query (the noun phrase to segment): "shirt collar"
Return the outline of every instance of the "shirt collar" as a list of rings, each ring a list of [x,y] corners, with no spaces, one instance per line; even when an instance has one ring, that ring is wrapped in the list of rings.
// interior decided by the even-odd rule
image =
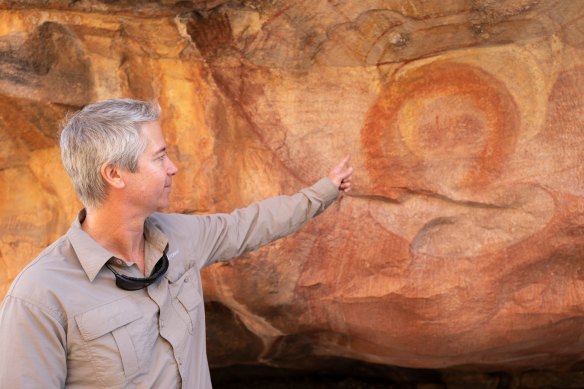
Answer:
[[[166,251],[168,247],[168,238],[158,227],[149,216],[145,221],[144,228],[144,232],[145,240],[151,245],[159,252],[160,256],[162,256],[162,253]]]
[[[91,282],[93,281],[101,269],[114,255],[100,245],[88,234],[82,230],[81,225],[86,216],[86,210],[82,209],[66,234],[76,254],[83,269]],[[167,249],[168,241],[167,236],[154,225],[148,217],[144,225],[144,235],[147,242],[161,255]]]

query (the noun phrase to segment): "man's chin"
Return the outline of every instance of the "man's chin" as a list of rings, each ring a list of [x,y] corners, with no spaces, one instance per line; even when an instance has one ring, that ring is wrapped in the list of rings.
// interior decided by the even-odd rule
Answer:
[[[167,209],[168,209],[169,205],[168,203],[164,205],[160,205],[155,211],[156,212],[161,212]]]

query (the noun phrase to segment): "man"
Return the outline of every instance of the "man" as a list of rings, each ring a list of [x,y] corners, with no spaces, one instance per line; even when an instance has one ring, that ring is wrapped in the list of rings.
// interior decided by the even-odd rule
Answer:
[[[61,135],[62,160],[85,207],[67,233],[47,248],[17,276],[0,308],[0,388],[132,388],[211,388],[205,345],[205,325],[200,270],[217,261],[231,258],[293,232],[332,203],[340,191],[350,191],[352,170],[346,158],[319,182],[295,195],[271,198],[232,213],[203,216],[157,213],[168,206],[172,180],[178,169],[169,158],[160,125],[158,106],[136,100],[118,99],[90,104],[70,118]]]

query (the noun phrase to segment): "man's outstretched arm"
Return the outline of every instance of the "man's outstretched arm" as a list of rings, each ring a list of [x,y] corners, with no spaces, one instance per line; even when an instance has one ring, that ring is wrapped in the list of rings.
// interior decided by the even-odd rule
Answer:
[[[296,231],[309,220],[324,211],[339,196],[339,191],[348,192],[351,188],[352,169],[349,164],[350,157],[346,156],[327,175],[312,186],[304,189],[292,196],[278,196],[254,203],[245,208],[238,209],[229,214],[219,214],[197,217],[197,222],[193,234],[197,239],[195,244],[201,254],[199,267],[204,267],[218,260],[223,260],[238,256]]]

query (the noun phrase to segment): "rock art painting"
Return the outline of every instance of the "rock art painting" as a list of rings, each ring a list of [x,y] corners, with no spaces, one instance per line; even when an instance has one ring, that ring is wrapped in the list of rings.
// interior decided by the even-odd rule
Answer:
[[[74,2],[66,7],[59,2],[12,1],[0,4],[0,293],[4,293],[20,269],[69,226],[80,206],[60,165],[57,146],[58,124],[66,113],[96,99],[123,96],[159,100],[170,154],[180,169],[174,185],[170,211],[194,214],[225,212],[271,195],[293,192],[317,180],[344,154],[351,153],[356,187],[298,233],[230,262],[217,264],[203,271],[210,363],[215,367],[244,364],[305,368],[336,358],[410,368],[515,371],[519,369],[578,369],[584,358],[584,75],[584,3],[570,0],[334,1],[213,1],[105,2],[93,1]]]

